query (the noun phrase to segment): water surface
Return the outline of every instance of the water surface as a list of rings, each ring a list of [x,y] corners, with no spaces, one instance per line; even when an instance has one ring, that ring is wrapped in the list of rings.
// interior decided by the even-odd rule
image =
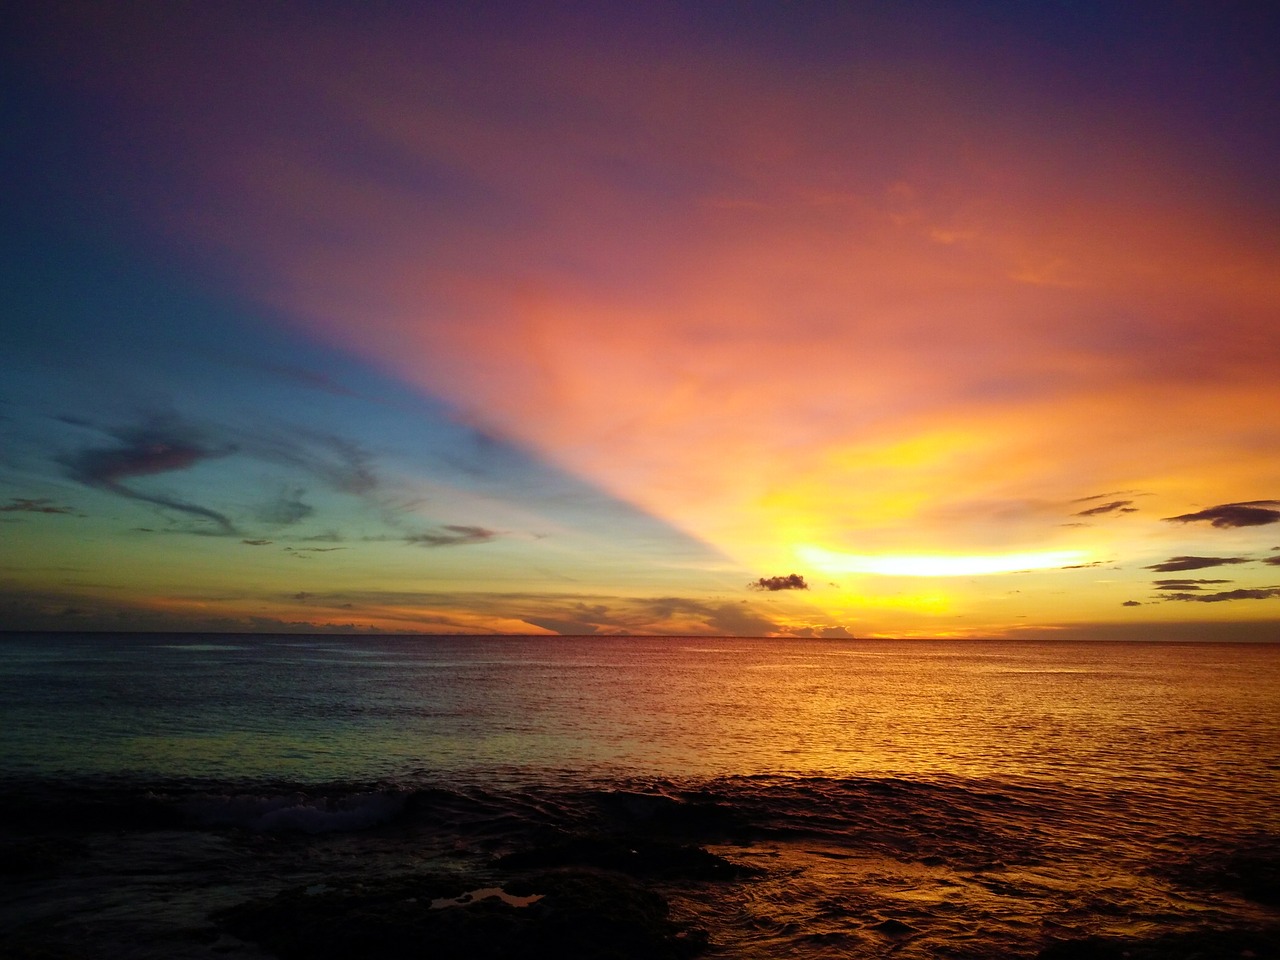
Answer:
[[[1089,937],[1263,937],[1216,941],[1223,950],[1264,949],[1275,929],[1280,808],[1280,645],[825,641],[685,638],[441,638],[11,635],[0,640],[4,807],[12,845],[37,868],[15,872],[0,922],[6,935],[65,945],[118,933],[135,956],[252,956],[266,948],[218,919],[215,909],[333,884],[333,876],[432,876],[428,901],[528,880],[529,865],[625,878],[662,894],[681,927],[704,932],[707,956],[1031,956]],[[174,904],[171,926],[206,932],[177,952],[152,899],[161,888]],[[693,850],[728,865],[707,868]]]

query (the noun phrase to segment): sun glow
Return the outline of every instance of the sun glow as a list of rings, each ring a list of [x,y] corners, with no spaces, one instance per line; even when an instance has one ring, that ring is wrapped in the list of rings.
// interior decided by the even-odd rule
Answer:
[[[937,577],[983,575],[1058,568],[1086,562],[1087,553],[1076,550],[964,556],[944,555],[861,555],[836,552],[813,546],[800,546],[795,551],[799,558],[828,574],[861,573],[890,576]]]

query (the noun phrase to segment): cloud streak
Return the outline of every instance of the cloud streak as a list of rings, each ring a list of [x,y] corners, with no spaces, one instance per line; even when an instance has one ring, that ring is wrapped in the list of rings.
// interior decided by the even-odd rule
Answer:
[[[1214,557],[1192,556],[1177,556],[1159,563],[1151,565],[1144,568],[1158,572],[1179,572],[1252,562],[1252,558],[1244,557]]]
[[[1077,512],[1073,516],[1084,517],[1092,517],[1115,513],[1135,513],[1138,509],[1132,506],[1133,500],[1116,500]]]
[[[1163,600],[1178,601],[1212,603],[1242,600],[1260,600],[1280,598],[1280,587],[1270,587],[1256,589],[1244,588],[1210,594],[1178,593],[1162,596]]]
[[[45,498],[16,498],[11,498],[10,503],[0,507],[0,513],[20,512],[55,515],[76,515],[76,511],[72,508],[55,504],[52,500]]]
[[[1245,502],[1222,504],[1196,512],[1164,518],[1168,522],[1188,523],[1206,521],[1216,528],[1225,529],[1266,525],[1280,522],[1280,501],[1274,500],[1259,500]]]
[[[214,523],[224,535],[236,535],[236,527],[226,515],[210,508],[174,497],[140,490],[123,482],[130,479],[184,471],[204,462],[226,456],[235,450],[231,447],[208,447],[162,426],[117,433],[120,445],[107,448],[91,448],[62,457],[61,461],[69,478],[89,487],[106,491],[122,497],[151,504]]]
[[[430,548],[459,546],[489,542],[498,536],[497,532],[479,526],[459,525],[444,525],[436,530],[413,534],[405,538],[406,542],[416,545]]]

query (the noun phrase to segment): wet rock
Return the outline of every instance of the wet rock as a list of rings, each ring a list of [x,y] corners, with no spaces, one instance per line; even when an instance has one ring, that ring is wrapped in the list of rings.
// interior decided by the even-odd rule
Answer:
[[[515,907],[497,898],[476,899],[463,905],[432,909],[432,900],[460,897],[457,878],[411,876],[360,885],[337,886],[309,896],[304,889],[295,889],[266,900],[247,903],[220,914],[219,921],[237,937],[258,942],[285,960],[346,960],[363,955],[388,960],[419,960],[426,955],[441,960],[530,960],[555,956],[590,960],[682,960],[697,953],[707,944],[704,932],[670,922],[666,900],[625,876],[581,870],[530,875],[508,885],[511,894],[541,897],[526,907]]]

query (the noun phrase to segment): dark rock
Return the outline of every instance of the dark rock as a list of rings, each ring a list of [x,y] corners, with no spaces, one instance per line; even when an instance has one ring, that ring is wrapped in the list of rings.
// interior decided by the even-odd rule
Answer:
[[[693,794],[681,797],[650,793],[623,791],[600,791],[591,797],[604,816],[624,831],[642,828],[646,833],[688,838],[741,837],[750,832],[749,825],[740,811],[705,794]]]
[[[446,960],[539,960],[548,956],[592,960],[684,960],[706,946],[705,932],[671,923],[665,899],[624,876],[581,870],[530,875],[508,890],[518,895],[540,894],[542,898],[526,907],[515,907],[495,898],[476,899],[466,905],[432,909],[432,899],[461,896],[457,878],[414,876],[330,888],[312,895],[299,888],[266,900],[247,903],[222,913],[217,919],[235,936],[258,942],[285,960],[345,960],[366,955],[384,960],[420,960],[425,956]]]

